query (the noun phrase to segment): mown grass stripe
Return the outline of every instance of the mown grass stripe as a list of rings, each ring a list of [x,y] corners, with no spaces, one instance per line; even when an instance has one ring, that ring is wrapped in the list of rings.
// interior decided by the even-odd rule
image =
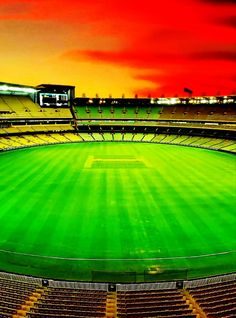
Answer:
[[[133,143],[85,143],[42,147],[1,154],[0,159],[4,168],[0,181],[0,251],[5,249],[60,258],[40,261],[29,256],[26,263],[25,257],[16,256],[6,263],[0,253],[0,265],[7,270],[18,270],[27,274],[44,273],[50,277],[77,279],[91,279],[90,271],[95,270],[136,271],[141,273],[153,265],[169,268],[183,268],[196,269],[195,273],[219,272],[218,259],[226,267],[232,270],[236,260],[236,254],[221,254],[217,257],[211,256],[193,260],[191,256],[219,253],[234,249],[236,242],[234,227],[236,223],[234,210],[236,199],[234,187],[236,178],[235,156],[206,150],[176,146]],[[120,156],[144,161],[143,169],[129,168],[127,164],[120,163],[108,169],[100,167],[86,168],[85,163],[89,155],[95,158],[116,158]],[[94,260],[86,262],[86,258]],[[67,263],[66,258],[72,258]],[[77,258],[82,261],[72,260]]]

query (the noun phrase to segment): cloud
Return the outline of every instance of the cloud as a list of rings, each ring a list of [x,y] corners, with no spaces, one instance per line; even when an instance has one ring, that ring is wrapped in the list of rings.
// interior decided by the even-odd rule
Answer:
[[[196,71],[192,71],[190,70],[184,73],[180,73],[158,74],[150,74],[137,76],[137,79],[148,82],[152,83],[148,89],[148,85],[142,89],[135,90],[134,92],[140,96],[146,96],[150,95],[154,97],[156,96],[160,96],[163,94],[166,96],[175,96],[173,95],[183,96],[184,94],[183,88],[188,87],[193,90],[194,95],[213,95],[220,92],[220,94],[231,94],[234,88],[234,80],[230,74],[220,76],[214,73],[210,73],[206,72],[203,67],[203,69]],[[152,88],[154,84],[157,88]],[[205,68],[207,67],[205,64]]]
[[[232,51],[209,51],[193,52],[186,54],[170,53],[146,51],[108,51],[76,50],[66,52],[63,56],[63,59],[68,59],[77,62],[86,61],[90,63],[103,64],[105,65],[110,64],[118,67],[128,67],[132,69],[133,77],[135,81],[147,82],[143,89],[134,90],[133,93],[137,93],[140,96],[160,96],[160,94],[172,95],[177,94],[181,95],[184,86],[193,88],[195,94],[202,94],[203,90],[210,94],[214,94],[218,91],[229,93],[234,85],[234,79],[235,53]]]
[[[217,4],[221,5],[232,4],[236,5],[236,1],[234,0],[200,0],[203,2],[213,4]]]
[[[154,51],[143,50],[135,51],[136,50],[128,51],[112,51],[90,50],[74,50],[66,52],[62,55],[62,58],[77,61],[91,61],[104,63],[108,63],[117,65],[126,66],[136,69],[152,69],[156,67],[160,69],[169,69],[175,66],[175,70],[180,65],[187,65],[190,63],[196,63],[196,61],[210,61],[212,62],[220,60],[226,62],[236,62],[236,51],[232,46],[232,49],[227,51],[220,50],[204,51],[197,51],[183,54],[174,52],[173,53],[169,53]]]
[[[236,16],[227,16],[229,17],[225,17],[216,19],[216,22],[220,24],[234,28],[236,28]]]
[[[0,3],[0,16],[7,16],[18,15],[26,12],[31,10],[32,6],[33,5],[28,2],[20,1],[16,1],[14,2]]]
[[[169,53],[144,50],[126,50],[120,51],[82,50],[74,50],[66,52],[62,55],[62,58],[77,61],[91,61],[121,65],[130,67],[135,69],[138,68],[147,69],[151,68],[165,65],[169,64],[169,65],[181,62],[184,57],[178,54],[174,53]]]
[[[236,50],[232,51],[210,51],[196,52],[191,54],[190,57],[195,60],[195,59],[198,60],[219,60],[236,62]]]
[[[118,72],[129,72],[130,80],[140,87],[144,83],[145,90],[156,86],[157,90],[161,87],[167,91],[174,92],[190,82],[193,87],[200,87],[202,83],[209,87],[226,85],[231,86],[235,85],[232,79],[235,57],[235,50],[233,46],[235,37],[235,18],[232,8],[236,1],[198,0],[170,0],[166,1],[148,0],[111,0],[69,0],[24,0],[20,1],[12,0],[0,0],[0,17],[4,26],[0,26],[0,37],[4,44],[4,55],[19,58],[24,50],[24,56],[30,60],[32,55],[38,56],[38,60],[42,60],[47,53],[51,58],[50,63],[47,67],[52,68],[54,59],[63,65],[75,65],[75,72],[79,73],[81,65],[87,68],[92,80],[94,68],[105,69],[107,73],[112,69]],[[124,81],[123,87],[127,87]]]
[[[34,6],[33,3],[29,3],[28,1],[13,1],[15,0],[4,1],[0,0],[0,19],[15,19],[29,15],[32,11]]]

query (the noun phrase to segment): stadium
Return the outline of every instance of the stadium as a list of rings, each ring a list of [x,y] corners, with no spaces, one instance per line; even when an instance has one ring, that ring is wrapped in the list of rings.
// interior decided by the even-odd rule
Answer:
[[[0,159],[1,167],[0,198],[0,318],[19,317],[45,318],[56,317],[129,317],[204,318],[209,317],[230,318],[236,317],[236,239],[235,235],[236,173],[236,136],[235,132],[236,114],[236,96],[173,97],[147,98],[99,98],[75,97],[75,86],[42,84],[35,87],[1,82],[0,87]]]

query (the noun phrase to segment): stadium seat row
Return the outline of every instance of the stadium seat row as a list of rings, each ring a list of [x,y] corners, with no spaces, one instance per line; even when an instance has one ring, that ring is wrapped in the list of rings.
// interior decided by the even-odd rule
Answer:
[[[219,150],[223,150],[232,152],[236,152],[236,141],[216,138],[211,138],[195,136],[179,135],[155,134],[133,133],[67,133],[56,133],[26,134],[28,135],[21,134],[12,136],[0,135],[0,150],[6,150],[10,149],[40,145],[60,143],[81,142],[83,141],[88,142],[113,141],[122,142],[147,142],[167,144],[181,145]]]
[[[116,292],[110,293],[114,297],[116,306],[113,309],[113,313],[107,314],[107,301],[109,296],[109,292],[94,290],[73,289],[46,287],[42,287],[33,283],[28,283],[5,279],[0,278],[0,317],[21,317],[21,315],[28,317],[69,317],[73,318],[78,317],[129,317],[136,317],[149,318],[147,317],[186,318],[201,317],[199,314],[200,310],[208,317],[213,317],[230,318],[235,317],[236,309],[236,281],[225,282],[192,288],[188,290],[155,290]],[[185,295],[191,295],[194,305],[190,305],[188,299]]]

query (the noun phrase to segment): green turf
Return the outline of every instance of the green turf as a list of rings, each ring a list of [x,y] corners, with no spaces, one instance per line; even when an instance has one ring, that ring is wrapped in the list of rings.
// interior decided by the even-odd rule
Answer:
[[[0,270],[39,276],[73,280],[120,281],[149,281],[161,279],[188,278],[219,274],[236,270],[236,237],[235,233],[236,217],[235,209],[236,203],[236,161],[234,155],[209,150],[169,145],[133,143],[104,143],[100,142],[46,146],[8,152],[0,154],[1,173],[0,186]]]

